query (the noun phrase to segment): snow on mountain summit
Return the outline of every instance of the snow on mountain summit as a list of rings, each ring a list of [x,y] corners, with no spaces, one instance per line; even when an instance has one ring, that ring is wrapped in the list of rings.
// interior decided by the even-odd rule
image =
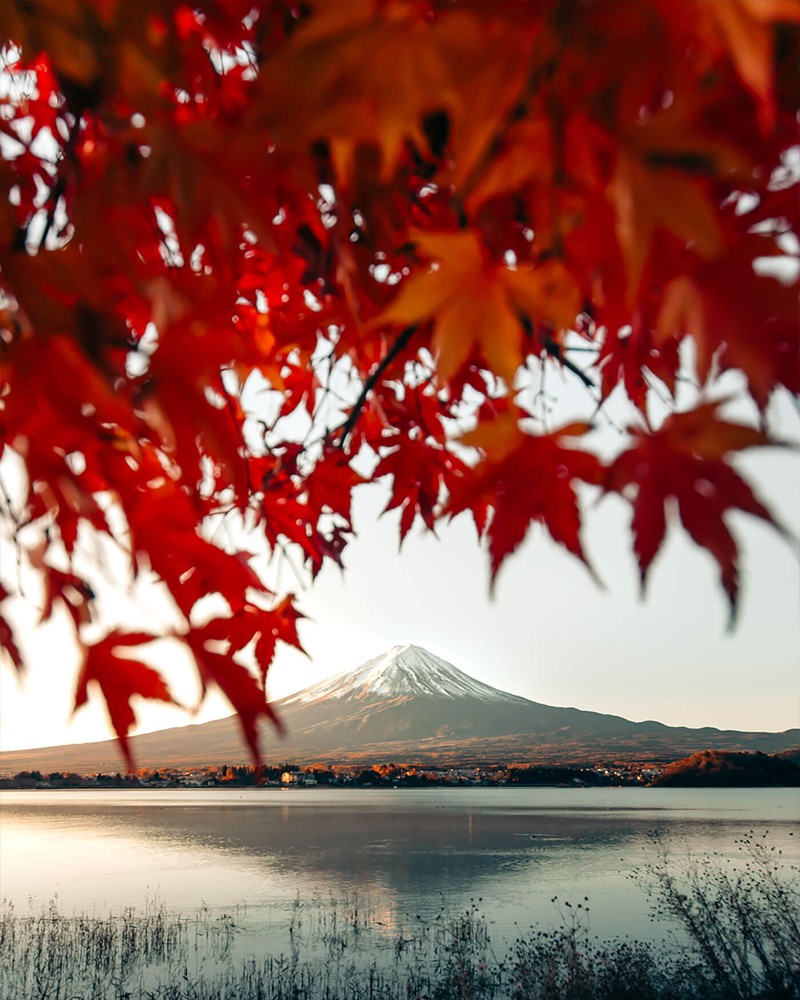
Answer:
[[[493,701],[504,700],[520,701],[524,700],[474,679],[443,659],[416,645],[396,645],[383,654],[366,662],[354,670],[346,671],[296,693],[282,700],[282,708],[294,704],[305,704],[322,699],[361,698],[394,698],[420,695],[453,698],[467,697]]]

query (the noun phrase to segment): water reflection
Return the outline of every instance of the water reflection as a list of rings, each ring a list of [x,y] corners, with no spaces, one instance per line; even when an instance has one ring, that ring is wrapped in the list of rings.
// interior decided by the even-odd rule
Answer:
[[[225,907],[244,902],[250,907],[286,907],[296,898],[362,892],[390,923],[398,911],[430,916],[443,900],[456,909],[481,896],[486,910],[503,926],[552,918],[551,896],[591,896],[596,907],[615,915],[614,932],[636,929],[647,904],[624,874],[653,855],[649,833],[655,826],[689,842],[696,851],[730,853],[734,838],[750,827],[770,823],[773,841],[788,844],[798,807],[792,792],[689,793],[575,790],[477,789],[434,792],[263,791],[65,792],[6,793],[0,798],[2,895],[23,906],[30,894],[43,903],[58,891],[62,907],[91,910],[139,903],[156,892],[170,908]]]

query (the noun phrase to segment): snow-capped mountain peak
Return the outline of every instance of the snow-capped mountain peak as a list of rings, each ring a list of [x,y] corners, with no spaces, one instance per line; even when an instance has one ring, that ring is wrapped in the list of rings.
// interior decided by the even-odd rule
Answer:
[[[503,700],[524,700],[474,679],[443,659],[416,645],[407,644],[395,646],[351,671],[346,671],[294,694],[283,700],[282,705],[305,704],[322,699],[398,698],[423,695],[428,696],[452,698],[468,697],[494,701]]]

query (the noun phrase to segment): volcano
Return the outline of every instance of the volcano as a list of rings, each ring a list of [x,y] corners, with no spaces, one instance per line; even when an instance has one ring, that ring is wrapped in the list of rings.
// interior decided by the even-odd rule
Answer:
[[[420,647],[406,643],[358,666],[273,703],[289,734],[282,740],[266,725],[262,731],[262,752],[266,763],[366,763],[475,764],[535,762],[588,764],[612,758],[673,760],[701,750],[743,750],[775,753],[800,745],[800,729],[765,733],[670,727],[656,721],[634,722],[618,716],[541,704],[478,681],[445,660]],[[129,742],[138,766],[157,767],[248,763],[248,756],[235,715],[212,722],[180,727],[134,737]],[[122,763],[115,741],[0,753],[0,771],[18,771],[23,769],[93,771],[118,770]]]

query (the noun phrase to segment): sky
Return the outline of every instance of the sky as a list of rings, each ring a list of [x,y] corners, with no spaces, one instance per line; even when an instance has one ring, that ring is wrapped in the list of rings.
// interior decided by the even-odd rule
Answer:
[[[501,569],[493,599],[489,595],[488,555],[478,546],[473,523],[465,516],[437,530],[438,538],[416,527],[398,552],[398,512],[380,516],[388,489],[381,483],[355,491],[354,522],[358,535],[345,550],[345,573],[328,565],[309,589],[284,560],[258,556],[253,563],[270,586],[295,591],[308,621],[301,622],[301,638],[310,658],[281,645],[268,678],[268,695],[274,700],[339,672],[352,669],[396,644],[417,643],[482,681],[542,703],[616,714],[637,721],[653,719],[672,725],[774,731],[800,726],[800,562],[797,548],[768,525],[740,513],[728,517],[740,545],[741,594],[739,619],[732,633],[726,629],[728,610],[713,558],[695,546],[674,521],[651,571],[646,599],[640,599],[637,567],[631,549],[629,505],[615,495],[600,499],[586,487],[584,545],[605,586],[599,588],[582,565],[534,524],[524,543]],[[112,735],[103,705],[95,700],[70,719],[78,658],[63,617],[37,628],[35,603],[16,600],[11,609],[31,669],[22,684],[7,663],[0,667],[0,749],[9,750],[105,739]],[[797,537],[800,490],[800,454],[771,447],[736,456],[736,467],[747,475],[778,519]],[[134,591],[118,583],[126,577],[119,553],[95,543],[88,557],[101,567],[106,599],[117,622],[128,628],[162,628],[174,621],[157,588],[140,586]],[[165,671],[175,694],[185,706],[195,707],[199,691],[189,661],[177,643],[169,640],[147,648],[147,660]],[[232,711],[220,695],[212,695],[197,713],[139,701],[139,732],[223,717]],[[768,413],[774,437],[800,441],[800,417],[790,396],[776,393]],[[735,373],[722,378],[716,392],[735,396],[725,415],[754,420]],[[585,404],[566,383],[560,395],[563,416],[585,415]],[[620,430],[599,421],[600,449],[619,448]],[[13,550],[2,547],[4,578],[14,579]]]

